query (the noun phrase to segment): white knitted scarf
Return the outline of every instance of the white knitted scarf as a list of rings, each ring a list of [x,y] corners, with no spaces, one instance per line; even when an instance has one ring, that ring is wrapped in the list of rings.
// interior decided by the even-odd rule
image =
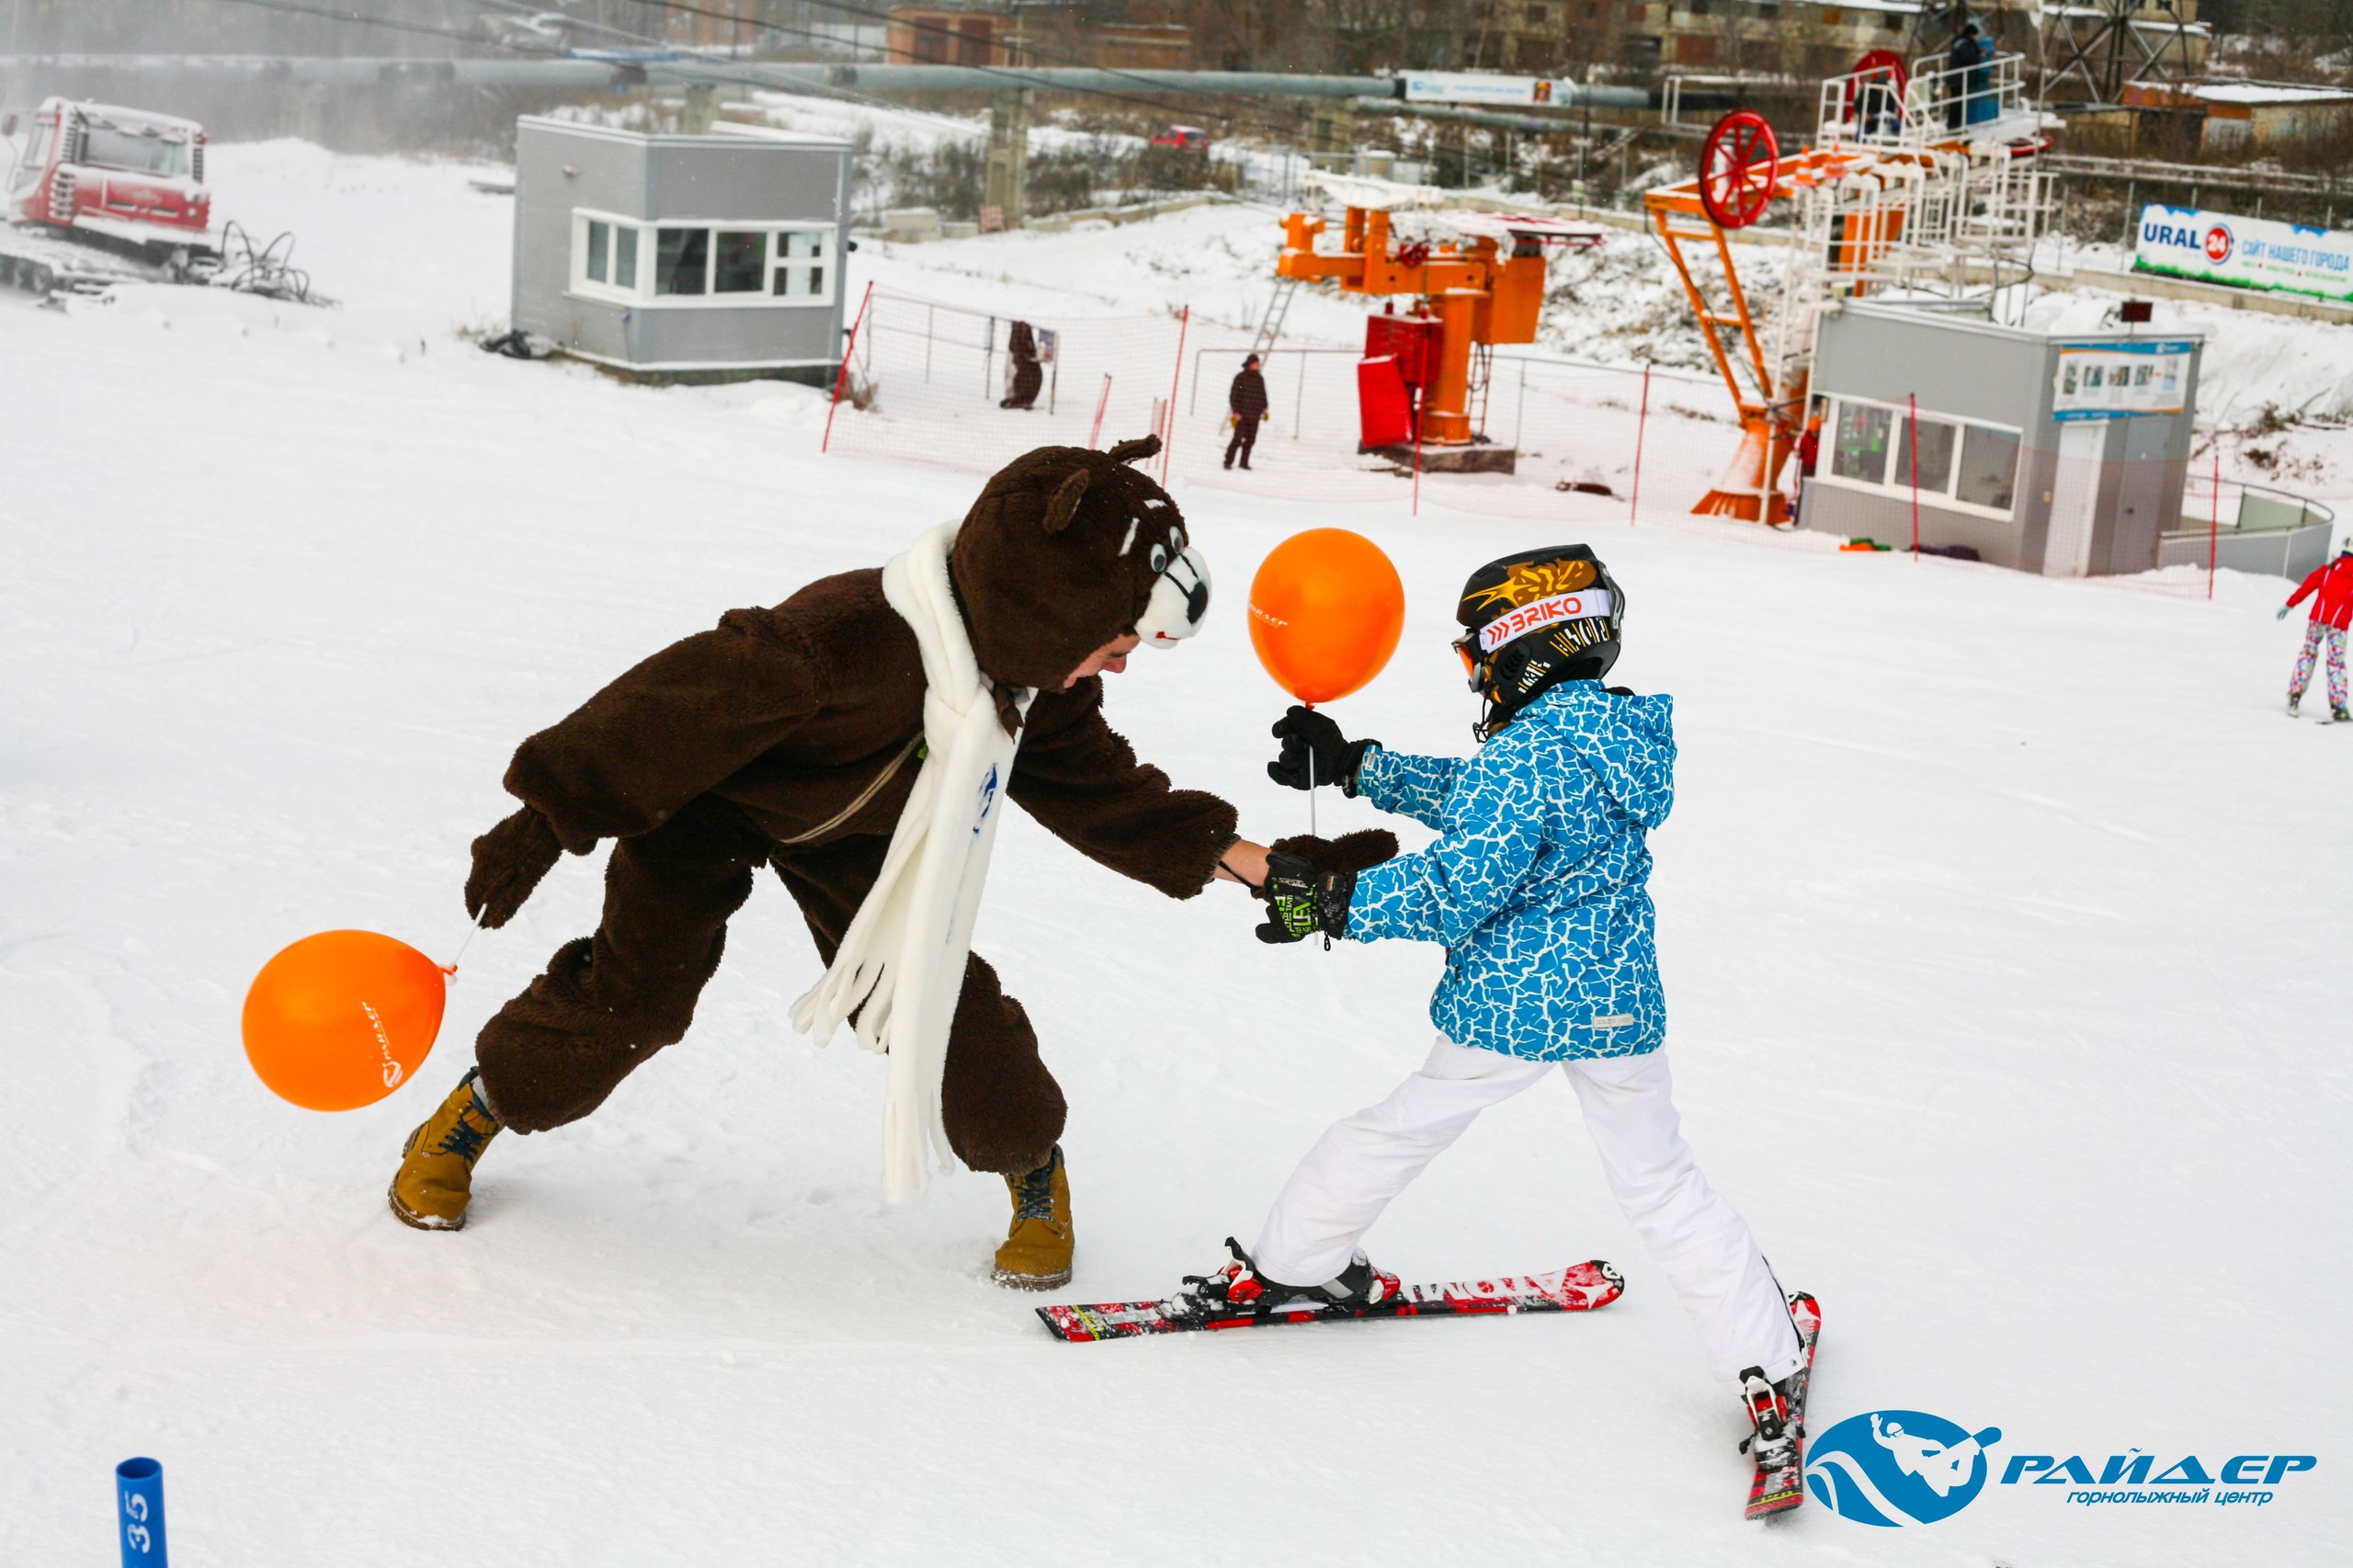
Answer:
[[[942,1086],[949,1028],[956,1008],[1003,799],[1019,738],[1004,733],[988,679],[979,669],[949,582],[947,561],[958,525],[934,528],[884,566],[881,578],[885,599],[916,634],[926,687],[923,709],[926,754],[876,881],[863,900],[825,975],[791,1007],[793,1026],[824,1044],[854,1011],[858,1043],[888,1057],[884,1135],[884,1187],[890,1200],[908,1200],[924,1191],[934,1157],[944,1170],[956,1168],[942,1118]],[[1025,716],[1033,693],[1024,692],[1017,704]]]

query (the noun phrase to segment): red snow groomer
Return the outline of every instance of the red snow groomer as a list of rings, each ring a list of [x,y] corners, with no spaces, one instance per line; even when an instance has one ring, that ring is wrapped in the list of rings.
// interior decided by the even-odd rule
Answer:
[[[261,247],[233,220],[214,228],[205,176],[206,135],[197,122],[160,113],[51,97],[28,117],[0,115],[0,156],[9,160],[0,180],[0,288],[15,287],[49,300],[59,294],[101,294],[123,281],[219,286],[296,302],[326,302],[311,293],[307,274],[290,265],[294,241],[290,232]]]
[[[202,181],[206,135],[195,121],[146,111],[51,97],[31,116],[29,142],[7,185],[7,217],[14,222],[72,231],[162,261],[183,253],[189,258],[210,252],[210,197]],[[8,123],[0,129],[12,135],[17,128]]]

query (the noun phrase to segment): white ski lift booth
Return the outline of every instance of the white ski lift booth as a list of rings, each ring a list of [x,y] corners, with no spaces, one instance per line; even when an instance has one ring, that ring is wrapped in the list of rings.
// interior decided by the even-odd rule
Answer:
[[[1982,317],[1897,304],[1847,300],[1821,316],[1813,360],[1812,413],[1821,418],[1815,472],[1805,482],[1800,526],[1904,548],[1912,540],[1915,505],[1919,543],[1931,548],[1966,547],[1992,564],[2059,576],[2137,573],[2159,566],[2162,536],[2180,528],[2202,345],[2199,334],[2118,330],[2063,335],[1997,325]]]
[[[769,377],[823,381],[839,363],[845,292],[842,277],[851,147],[847,141],[722,124],[710,134],[649,134],[540,117],[517,120],[512,325],[553,344],[560,352],[631,374],[666,381],[721,381]]]

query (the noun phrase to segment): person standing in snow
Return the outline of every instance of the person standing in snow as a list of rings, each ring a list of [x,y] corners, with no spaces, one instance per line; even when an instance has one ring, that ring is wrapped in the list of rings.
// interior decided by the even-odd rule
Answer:
[[[1798,522],[1810,483],[1817,472],[1822,416],[1817,413],[1807,423],[1795,447],[1795,455],[1798,465],[1798,477],[1790,514],[1790,524],[1794,527]]]
[[[2348,626],[2353,624],[2353,535],[2347,535],[2336,558],[2310,574],[2277,613],[2276,619],[2284,619],[2294,607],[2309,596],[2313,599],[2303,642],[2288,687],[2287,713],[2295,717],[2325,644],[2332,720],[2341,722],[2348,720],[2346,648]]]
[[[1672,699],[1602,685],[1620,649],[1623,591],[1586,545],[1507,556],[1472,573],[1459,600],[1459,651],[1485,707],[1470,759],[1411,756],[1345,736],[1326,715],[1295,707],[1275,726],[1282,749],[1269,775],[1296,789],[1320,779],[1438,830],[1422,851],[1397,858],[1387,833],[1278,841],[1267,859],[1266,941],[1421,939],[1446,946],[1446,968],[1428,1011],[1439,1033],[1424,1064],[1383,1101],[1330,1126],[1292,1173],[1249,1250],[1229,1238],[1227,1257],[1163,1304],[1179,1318],[1380,1302],[1399,1291],[1398,1278],[1376,1268],[1357,1244],[1392,1201],[1482,1113],[1562,1069],[1573,1086],[1613,1193],[1699,1328],[1711,1370],[1742,1396],[1765,1444],[1786,1442],[1788,1400],[1807,1352],[1783,1291],[1740,1214],[1707,1183],[1681,1133],[1664,1051],[1665,1004],[1655,957],[1646,835],[1665,821],[1673,800]]]
[[[1000,408],[1030,411],[1045,381],[1034,330],[1025,320],[1011,323],[1008,342],[1008,393],[1000,403]]]
[[[1268,418],[1268,396],[1260,369],[1260,357],[1253,352],[1231,384],[1229,394],[1230,420],[1233,433],[1224,455],[1223,468],[1233,469],[1238,454],[1242,470],[1250,470],[1250,458],[1261,424]]]
[[[395,1217],[420,1230],[464,1226],[476,1160],[499,1131],[540,1132],[591,1115],[635,1069],[683,1037],[757,871],[772,869],[799,904],[828,975],[793,1011],[822,1040],[845,1017],[893,1069],[885,1148],[919,1187],[928,1153],[943,1142],[970,1168],[1004,1175],[1014,1218],[995,1262],[999,1284],[1041,1290],[1068,1280],[1075,1240],[1060,1137],[1067,1108],[1025,1013],[968,943],[1001,794],[1090,858],[1175,898],[1191,898],[1212,880],[1256,881],[1265,851],[1236,835],[1234,808],[1211,794],[1176,789],[1105,722],[1104,683],[1141,644],[1169,648],[1199,629],[1210,583],[1173,499],[1129,462],[1159,449],[1151,437],[1111,449],[1040,448],[992,477],[962,522],[931,530],[889,565],[820,579],[775,608],[741,609],[628,670],[568,717],[522,742],[504,780],[522,807],[475,841],[464,902],[484,927],[504,926],[559,858],[612,840],[600,928],[559,949],[543,972],[482,1028],[474,1067],[406,1142],[388,1196]],[[918,1045],[945,1054],[904,1103],[897,1096]],[[938,1032],[915,1040],[891,1032],[915,1015]]]
[[[1994,106],[1989,102],[1982,103],[1987,74],[1984,64],[1992,52],[1983,41],[1978,25],[1973,22],[1965,23],[1949,46],[1946,57],[1947,74],[1943,87],[1948,96],[1946,111],[1949,129],[1956,130],[1992,117]]]

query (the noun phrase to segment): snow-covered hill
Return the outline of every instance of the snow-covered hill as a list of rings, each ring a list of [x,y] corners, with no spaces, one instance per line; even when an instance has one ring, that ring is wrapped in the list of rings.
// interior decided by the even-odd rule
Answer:
[[[815,455],[819,398],[789,386],[657,392],[475,353],[455,330],[504,316],[506,210],[456,166],[341,158],[287,143],[218,150],[225,210],[297,230],[332,312],[168,290],[60,313],[0,295],[0,1563],[109,1562],[107,1467],[134,1452],[163,1459],[182,1564],[1174,1564],[1212,1560],[2143,1565],[2334,1562],[2352,1525],[2335,1364],[2347,1293],[2345,954],[2353,944],[2353,735],[2278,712],[2297,628],[2273,622],[2279,580],[2225,576],[2215,602],[1823,547],[1734,526],[1541,525],[1403,499],[1302,505],[1222,483],[1177,489],[1221,585],[1207,634],[1113,682],[1114,721],[1182,781],[1226,792],[1258,837],[1302,828],[1303,801],[1265,779],[1266,728],[1285,701],[1252,660],[1239,611],[1258,559],[1297,528],[1340,523],[1377,538],[1408,584],[1407,632],[1389,673],[1335,716],[1398,747],[1461,751],[1473,712],[1447,642],[1453,590],[1482,560],[1561,534],[1591,541],[1629,589],[1627,682],[1677,697],[1680,798],[1654,845],[1673,1055],[1688,1135],[1790,1282],[1825,1305],[1814,1426],[1885,1407],[2000,1426],[2008,1457],[2317,1455],[2263,1507],[2083,1506],[2065,1485],[1998,1484],[1941,1525],[1877,1531],[1811,1506],[1768,1530],[1741,1523],[1740,1417],[1602,1187],[1565,1090],[1539,1090],[1491,1114],[1369,1238],[1382,1265],[1424,1278],[1613,1257],[1630,1292],[1592,1317],[1386,1325],[1100,1346],[1059,1345],[984,1276],[1006,1202],[995,1180],[960,1176],[902,1210],[879,1199],[880,1063],[793,1037],[784,1012],[818,971],[784,891],[757,891],[688,1036],[584,1124],[492,1148],[465,1233],[405,1231],[382,1204],[402,1137],[462,1069],[480,1022],[597,915],[598,864],[567,859],[512,926],[472,942],[422,1082],[362,1112],[319,1117],[273,1100],[245,1071],[235,1031],[245,981],[293,937],[356,925],[455,953],[468,841],[508,809],[497,782],[512,746],[654,647],[826,573],[876,562],[972,496],[969,475]],[[1001,838],[981,933],[1070,1092],[1081,1298],[1157,1293],[1245,1236],[1306,1142],[1421,1060],[1435,949],[1262,949],[1233,889],[1175,904],[1083,861],[1017,813]],[[935,296],[974,286],[1067,310],[1195,308],[1248,320],[1265,214],[1223,210],[1115,232],[860,251],[861,268]],[[1325,799],[1325,825],[1370,825],[1368,807]]]

